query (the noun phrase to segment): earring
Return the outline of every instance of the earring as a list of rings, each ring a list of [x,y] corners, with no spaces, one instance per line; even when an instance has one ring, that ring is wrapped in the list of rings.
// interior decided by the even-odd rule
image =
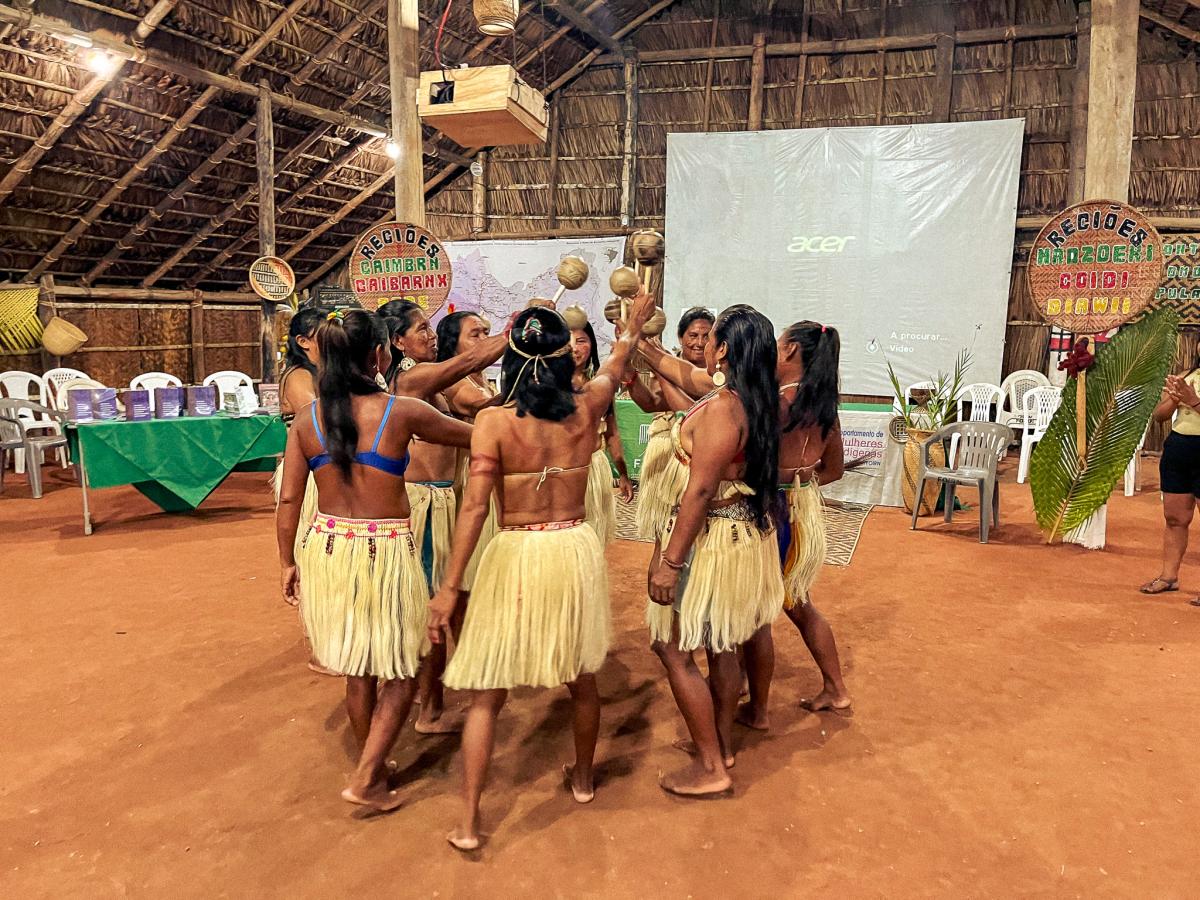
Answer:
[[[400,363],[400,370],[406,372],[412,369],[416,365],[416,361],[410,357],[405,356]]]
[[[722,388],[726,383],[727,379],[723,370],[719,369],[712,376],[713,383],[716,388]]]

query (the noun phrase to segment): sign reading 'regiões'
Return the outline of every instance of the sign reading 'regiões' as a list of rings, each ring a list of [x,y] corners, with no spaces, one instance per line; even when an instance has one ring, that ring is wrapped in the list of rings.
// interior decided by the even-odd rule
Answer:
[[[348,262],[350,285],[355,295],[365,308],[375,310],[382,304],[395,300],[408,300],[420,305],[427,315],[432,315],[445,303],[451,288],[452,274],[450,262],[441,243],[425,229],[415,225],[397,222],[389,222],[372,227],[359,238]]]
[[[1027,271],[1029,290],[1042,318],[1063,330],[1085,335],[1098,334],[1118,326],[1139,315],[1151,301],[1162,278],[1162,244],[1158,232],[1137,209],[1115,201],[1095,200],[1071,206],[1044,226],[1034,242]]]

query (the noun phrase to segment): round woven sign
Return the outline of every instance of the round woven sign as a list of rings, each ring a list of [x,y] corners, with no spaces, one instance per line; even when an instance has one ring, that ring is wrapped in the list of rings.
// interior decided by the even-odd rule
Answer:
[[[1133,319],[1147,307],[1162,279],[1162,238],[1142,213],[1126,204],[1105,200],[1093,200],[1071,206],[1044,226],[1034,242],[1027,269],[1028,287],[1040,315],[1049,323],[1071,333],[1089,335],[1102,333]]]
[[[389,222],[371,227],[357,241],[349,262],[350,287],[365,308],[375,310],[382,304],[395,300],[408,300],[416,303],[430,316],[444,305],[450,292],[452,277],[451,266],[443,245],[425,229],[415,225],[397,222]]]
[[[256,259],[251,265],[249,271],[249,281],[256,294],[264,299],[279,302],[285,300],[293,293],[295,286],[295,275],[289,264],[283,259],[272,256],[266,256]]]

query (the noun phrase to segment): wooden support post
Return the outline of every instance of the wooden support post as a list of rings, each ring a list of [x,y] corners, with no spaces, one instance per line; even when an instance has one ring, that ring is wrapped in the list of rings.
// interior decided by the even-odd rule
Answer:
[[[710,126],[711,118],[711,104],[714,73],[715,59],[710,57],[707,61],[705,79],[702,118],[702,131],[708,132]],[[710,34],[710,47],[715,47],[717,43],[719,19],[720,15],[720,0],[713,0],[712,20]]]
[[[205,360],[204,317],[204,294],[196,289],[190,302],[190,332],[191,354],[191,379],[194,384],[200,384],[207,374]]]
[[[747,130],[753,131],[761,130],[763,123],[763,110],[764,100],[763,93],[765,77],[765,58],[766,36],[762,33],[755,33],[753,40],[754,51],[751,60],[751,74],[749,104],[747,123]]]
[[[481,151],[471,165],[472,173],[472,232],[478,234],[487,230],[487,195],[488,151]]]
[[[1084,198],[1108,199],[1125,202],[1128,198],[1133,131],[1134,96],[1136,84],[1139,5],[1138,0],[1093,0],[1091,7],[1091,39],[1089,49],[1088,117],[1084,186]]]
[[[57,313],[56,291],[53,276],[49,274],[40,276],[37,306],[37,315],[39,320],[44,328]],[[43,346],[40,350],[40,359],[43,372],[61,365],[61,358],[50,354]]]
[[[1006,67],[1006,79],[1001,114],[1002,119],[1010,116],[1014,77],[1015,41],[1010,38],[1005,41]],[[1016,0],[1008,0],[1007,5],[1008,9],[1007,20],[1014,28],[1016,24]]]
[[[801,29],[801,51],[798,57],[797,77],[795,84],[795,92],[793,116],[793,127],[798,128],[803,127],[804,98],[808,56],[807,52],[803,49],[807,43],[809,32],[809,14],[806,10],[802,16]]]
[[[547,228],[552,229],[558,228],[558,201],[559,155],[561,120],[561,107],[558,97],[554,96],[551,101],[549,123],[549,155],[547,185],[548,196],[547,201]]]
[[[884,111],[886,96],[886,65],[887,51],[881,47],[877,54],[878,83],[876,101],[876,114],[875,125],[882,125],[884,118]],[[886,40],[887,35],[887,0],[881,0],[880,13],[880,41]]]
[[[636,214],[637,172],[636,160],[637,146],[638,100],[637,90],[638,78],[638,57],[631,47],[625,58],[624,71],[625,112],[622,161],[621,188],[621,224],[626,227],[633,224]]]
[[[1088,122],[1090,53],[1091,3],[1087,0],[1083,0],[1078,7],[1076,46],[1076,63],[1072,88],[1072,115],[1070,125],[1069,150],[1069,168],[1066,203],[1071,204],[1083,201],[1088,131]]]
[[[952,35],[941,34],[937,36],[935,47],[935,82],[932,94],[931,122],[948,122],[951,118],[953,90],[953,74],[955,39]]]
[[[274,145],[272,103],[269,83],[264,79],[259,85],[256,126],[256,164],[258,180],[258,216],[259,252],[261,256],[275,256]],[[275,301],[263,300],[262,307],[261,340],[262,348],[261,380],[265,383],[275,383],[277,370],[277,343],[275,335]]]
[[[392,140],[399,150],[394,163],[394,178],[395,186],[394,211],[396,220],[425,226],[425,211],[423,177],[422,134],[417,108],[420,68],[418,41],[419,16],[417,0],[388,0],[388,48],[391,103]]]

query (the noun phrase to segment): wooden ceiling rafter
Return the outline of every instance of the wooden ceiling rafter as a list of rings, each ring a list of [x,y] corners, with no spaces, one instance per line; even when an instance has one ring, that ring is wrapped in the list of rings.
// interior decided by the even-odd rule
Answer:
[[[1168,18],[1152,10],[1141,7],[1139,13],[1141,18],[1194,43],[1200,44],[1200,31],[1190,28],[1182,23]],[[1200,8],[1200,0],[1198,2],[1188,4],[1195,8]]]
[[[85,274],[81,280],[83,284],[90,285],[108,269],[127,250],[135,246],[135,242],[158,220],[179,201],[190,187],[198,186],[216,166],[256,131],[256,118],[250,117],[200,164],[162,198],[156,206],[142,217],[106,254],[104,258]],[[330,61],[354,34],[361,30],[378,10],[384,7],[386,0],[370,0],[359,17],[353,18],[296,72],[291,75],[284,90],[292,90],[306,83],[310,76]]]
[[[547,0],[547,7],[557,15],[568,22],[578,31],[611,53],[621,53],[622,49],[618,41],[587,15],[571,5],[570,0]],[[539,6],[530,3],[529,10],[540,10]]]

